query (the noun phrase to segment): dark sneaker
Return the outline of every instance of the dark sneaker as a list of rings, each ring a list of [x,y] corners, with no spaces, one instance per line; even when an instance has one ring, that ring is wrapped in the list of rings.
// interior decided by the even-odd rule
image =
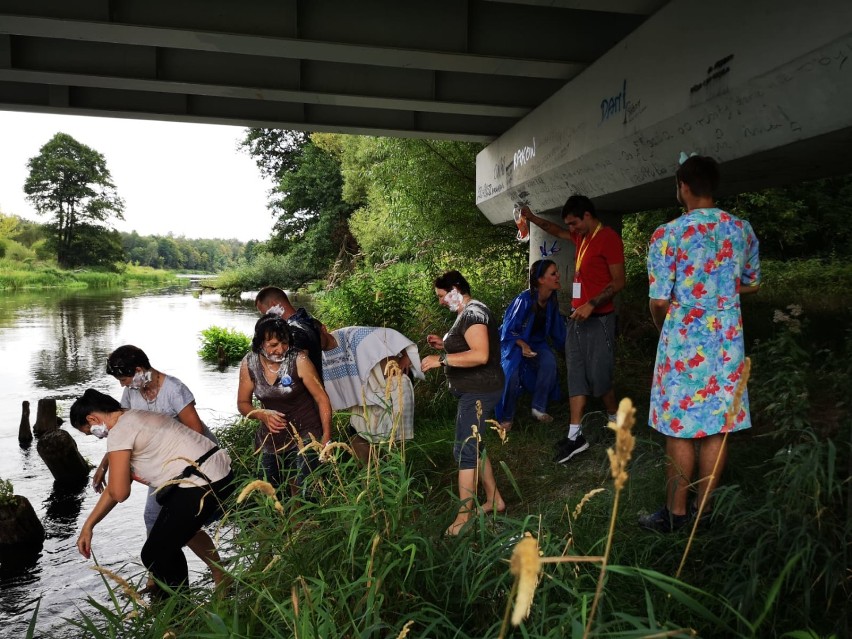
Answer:
[[[640,516],[638,522],[641,527],[654,531],[662,533],[671,533],[685,526],[691,519],[690,514],[678,515],[673,515],[665,506],[653,514]]]
[[[705,530],[711,527],[711,521],[714,511],[705,509],[702,515],[699,519],[698,526],[699,530]],[[690,521],[694,521],[698,514],[698,505],[694,502],[689,509],[689,517]]]
[[[557,452],[554,461],[557,463],[564,464],[571,460],[573,457],[589,448],[589,446],[582,434],[578,434],[576,438],[572,440],[567,438],[560,440],[557,444]]]

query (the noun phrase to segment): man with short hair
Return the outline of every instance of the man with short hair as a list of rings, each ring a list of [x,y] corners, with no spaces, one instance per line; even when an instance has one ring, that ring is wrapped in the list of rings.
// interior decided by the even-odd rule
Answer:
[[[323,381],[322,364],[322,351],[320,338],[322,323],[311,315],[302,307],[296,309],[291,303],[285,291],[280,288],[268,285],[260,290],[255,299],[256,308],[260,314],[274,313],[280,316],[286,321],[292,332],[294,346],[306,352],[311,362],[316,369],[321,382]]]
[[[728,418],[745,362],[740,295],[758,291],[760,276],[758,241],[749,223],[715,207],[714,196],[720,180],[717,162],[707,156],[686,157],[676,173],[677,199],[687,210],[682,216],[657,228],[651,239],[648,255],[650,313],[660,333],[650,399],[649,425],[665,436],[668,461],[666,471],[667,485],[665,505],[653,514],[640,517],[640,526],[666,534],[682,527],[701,512],[701,522],[709,522],[709,499],[726,464],[725,433],[750,428],[747,393],[743,393],[739,413]],[[687,500],[697,460],[697,498],[688,511]]]
[[[624,252],[622,239],[613,229],[603,224],[596,215],[594,204],[589,198],[581,195],[570,196],[562,208],[562,217],[567,229],[533,214],[525,206],[521,212],[524,217],[552,235],[569,240],[575,245],[575,264],[572,288],[572,312],[569,317],[566,344],[570,417],[569,431],[566,438],[557,443],[556,462],[565,463],[589,447],[580,428],[588,396],[601,397],[609,420],[614,421],[617,407],[613,385],[615,358],[615,310],[612,299],[625,286]]]

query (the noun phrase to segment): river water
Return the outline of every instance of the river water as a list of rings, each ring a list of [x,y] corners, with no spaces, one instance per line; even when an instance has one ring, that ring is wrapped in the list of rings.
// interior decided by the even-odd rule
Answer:
[[[84,559],[74,547],[80,527],[96,501],[97,495],[88,483],[82,490],[63,491],[54,486],[53,477],[36,451],[36,442],[24,449],[17,442],[22,400],[30,401],[32,424],[35,420],[38,399],[56,398],[59,415],[65,419],[64,429],[72,434],[83,457],[96,464],[105,453],[105,441],[79,434],[68,422],[69,405],[90,386],[120,399],[122,389],[116,380],[103,372],[108,352],[123,344],[133,344],[145,350],[153,367],[180,378],[195,395],[199,415],[212,428],[232,422],[236,415],[237,366],[222,370],[199,359],[200,331],[212,325],[231,327],[251,336],[257,316],[251,304],[226,303],[218,296],[183,287],[152,292],[109,291],[0,293],[0,478],[12,481],[15,494],[28,498],[46,531],[43,552],[22,566],[0,566],[0,637],[23,637],[39,599],[38,628],[45,629],[74,614],[78,607],[87,608],[87,596],[106,603],[108,594],[99,574],[92,570],[93,561]],[[139,554],[145,535],[142,513],[147,490],[136,483],[128,500],[115,508],[95,529],[92,548],[99,563],[136,583],[142,571]],[[206,577],[204,565],[187,551],[192,582]]]

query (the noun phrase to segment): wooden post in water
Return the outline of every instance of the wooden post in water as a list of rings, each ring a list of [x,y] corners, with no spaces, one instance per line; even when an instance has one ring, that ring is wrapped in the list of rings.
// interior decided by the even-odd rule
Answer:
[[[19,429],[19,433],[18,437],[20,445],[23,447],[28,447],[31,443],[33,439],[30,423],[30,405],[28,401],[22,401],[22,414]]]
[[[57,417],[56,400],[51,398],[38,399],[36,421],[33,430],[36,437],[40,437],[45,434],[57,430],[60,422]]]
[[[56,481],[65,484],[75,484],[84,481],[88,476],[91,466],[80,454],[73,438],[68,432],[57,428],[52,432],[47,433],[38,439],[37,451],[53,475]]]

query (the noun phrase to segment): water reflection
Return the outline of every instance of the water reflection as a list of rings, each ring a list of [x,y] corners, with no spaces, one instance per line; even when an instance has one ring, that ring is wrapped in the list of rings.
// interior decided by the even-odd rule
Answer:
[[[99,497],[88,484],[70,488],[57,486],[35,447],[22,449],[18,441],[22,401],[29,401],[33,423],[38,399],[56,398],[58,415],[66,419],[63,429],[70,433],[83,457],[96,464],[105,453],[105,442],[81,434],[66,423],[70,405],[88,386],[119,398],[122,391],[117,381],[104,373],[107,354],[127,342],[143,348],[157,368],[182,380],[194,392],[198,413],[211,428],[229,425],[236,417],[237,366],[220,371],[199,359],[200,331],[213,325],[232,328],[251,335],[257,316],[251,299],[224,304],[218,295],[205,293],[197,297],[180,288],[154,294],[123,291],[4,293],[0,296],[0,379],[0,478],[13,481],[14,493],[28,497],[46,531],[43,550],[14,566],[0,566],[0,637],[24,636],[37,600],[41,598],[37,635],[64,616],[75,616],[75,607],[89,596],[100,596],[105,588],[99,576],[90,570],[93,563],[80,556],[74,544],[81,525]],[[99,524],[95,541],[99,563],[128,575],[139,573],[139,552],[146,534],[142,519],[146,492],[135,485],[130,498]],[[207,574],[204,565],[188,552],[191,573],[199,575]]]
[[[46,538],[51,539],[64,540],[76,534],[77,522],[86,496],[85,491],[88,485],[88,476],[75,484],[60,484],[55,481],[53,490],[43,504],[45,508],[45,516],[42,522],[45,529]]]
[[[41,388],[56,388],[85,384],[91,377],[91,372],[102,367],[110,350],[104,338],[117,326],[121,324],[123,311],[123,297],[119,292],[94,296],[73,296],[58,299],[54,308],[50,308],[45,318],[45,325],[49,338],[40,344],[34,344],[32,377]]]

